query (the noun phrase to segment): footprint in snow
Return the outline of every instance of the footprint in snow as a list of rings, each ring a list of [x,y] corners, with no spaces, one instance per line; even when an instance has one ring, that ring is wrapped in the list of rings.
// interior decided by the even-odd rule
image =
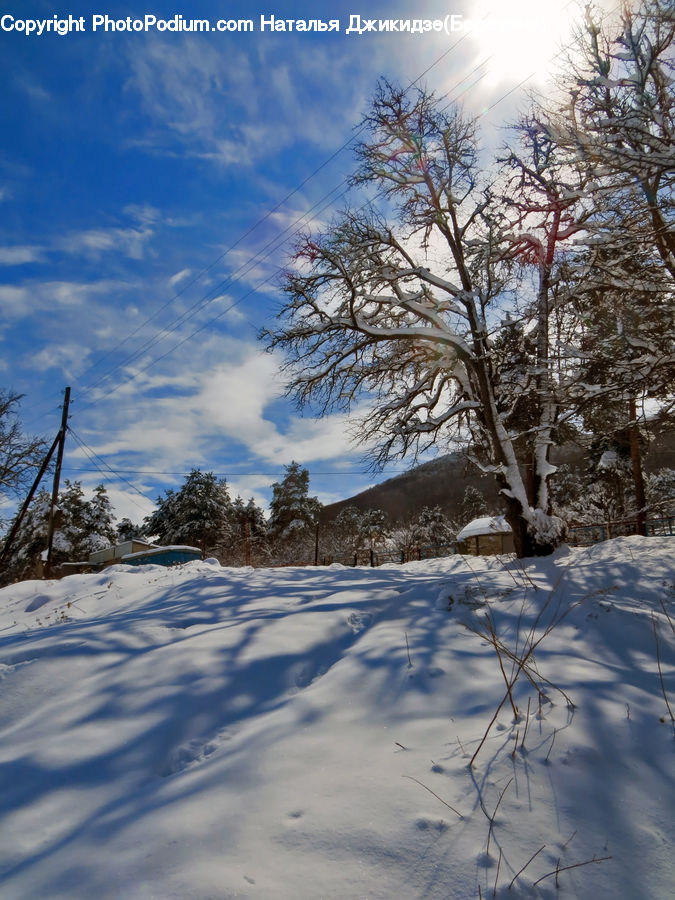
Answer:
[[[353,612],[348,617],[347,622],[354,634],[356,634],[368,627],[372,622],[372,614],[363,612]]]
[[[418,830],[423,831],[434,831],[438,833],[444,833],[449,827],[448,823],[443,820],[433,819],[426,817],[421,817],[416,820],[415,824]]]

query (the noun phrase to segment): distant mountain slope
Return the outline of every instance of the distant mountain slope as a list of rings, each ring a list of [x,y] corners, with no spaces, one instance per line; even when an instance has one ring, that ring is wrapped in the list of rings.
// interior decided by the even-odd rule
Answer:
[[[485,496],[489,504],[493,504],[499,510],[500,504],[494,477],[482,475],[464,454],[456,453],[441,456],[434,460],[424,463],[355,495],[326,506],[323,511],[322,520],[329,523],[345,506],[354,505],[360,510],[373,509],[382,509],[392,521],[404,520],[416,514],[421,508],[438,506],[451,518],[457,519],[461,517],[460,510],[461,502],[467,487],[472,486],[480,490]],[[675,468],[675,433],[658,436],[651,445],[645,459],[645,470],[650,473],[663,468]],[[565,464],[573,470],[583,470],[587,456],[585,451],[577,445],[568,444],[554,449],[553,458],[557,465]]]
[[[325,507],[323,513],[324,521],[331,521],[345,506],[354,505],[360,510],[373,509],[382,509],[393,521],[405,519],[427,506],[431,507],[438,506],[450,517],[456,517],[467,486],[472,485],[484,493],[489,502],[499,503],[494,478],[482,475],[462,454],[448,454],[420,465],[344,500]]]

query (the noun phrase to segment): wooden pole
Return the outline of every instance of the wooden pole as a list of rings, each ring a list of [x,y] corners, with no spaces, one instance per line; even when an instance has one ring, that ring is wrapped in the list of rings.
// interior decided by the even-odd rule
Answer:
[[[247,517],[244,524],[245,554],[245,566],[251,566],[251,527],[250,519]]]
[[[71,387],[66,387],[64,395],[64,401],[62,411],[62,417],[57,454],[50,508],[48,535],[47,559],[44,574],[45,578],[51,578],[51,567],[53,547],[53,542],[55,526],[55,510],[58,499],[59,483],[65,443],[65,437],[67,429],[68,416]]]
[[[631,397],[629,401],[629,443],[637,513],[637,534],[646,536],[646,502],[645,491],[637,416],[637,407],[635,398]]]
[[[0,558],[0,569],[3,567],[8,556],[23,519],[31,501],[45,473],[53,454],[57,447],[60,440],[60,432],[59,432],[42,464],[38,474],[20,511],[16,518],[8,535],[5,540]]]

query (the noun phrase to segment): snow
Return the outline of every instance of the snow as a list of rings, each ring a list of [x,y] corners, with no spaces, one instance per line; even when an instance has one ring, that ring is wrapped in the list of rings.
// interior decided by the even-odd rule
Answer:
[[[666,613],[675,616],[674,539],[630,537],[519,564],[511,557],[455,557],[377,568],[224,569],[213,559],[173,568],[114,566],[101,573],[19,584],[0,590],[0,763],[3,775],[0,797],[0,895],[5,900],[36,898],[311,898],[418,898],[468,900],[481,896],[504,898],[671,898],[673,881],[674,735],[662,690],[675,701],[675,637]],[[505,693],[499,661],[490,642],[468,629],[486,630],[486,612],[505,648],[515,654],[559,620],[537,647],[530,671],[550,699],[542,702],[524,674],[514,684],[518,721],[505,702],[471,769],[468,765]],[[595,858],[612,858],[577,868],[534,882],[554,870]],[[508,890],[517,871],[542,848]],[[503,794],[491,831],[489,820]]]
[[[471,537],[501,533],[511,533],[511,528],[503,516],[493,517],[486,516],[477,518],[468,523],[457,535],[457,540],[462,541]]]

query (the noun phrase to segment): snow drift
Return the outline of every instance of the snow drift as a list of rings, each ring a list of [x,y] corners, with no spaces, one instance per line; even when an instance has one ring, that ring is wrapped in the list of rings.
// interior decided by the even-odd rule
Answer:
[[[673,729],[664,694],[675,703],[673,609],[675,575],[671,538],[626,538],[521,564],[510,558],[452,558],[378,568],[227,569],[210,560],[174,568],[117,566],[97,575],[72,576],[59,582],[24,582],[0,591],[0,740],[1,790],[0,894],[8,900],[23,898],[421,898],[534,897],[670,898],[673,881]],[[531,681],[521,673],[512,690],[519,717],[505,701],[473,765],[468,765],[506,692],[495,646],[469,629],[485,632],[488,612],[504,653],[518,654],[557,621],[532,654]],[[513,673],[513,657],[502,656],[506,677]]]

